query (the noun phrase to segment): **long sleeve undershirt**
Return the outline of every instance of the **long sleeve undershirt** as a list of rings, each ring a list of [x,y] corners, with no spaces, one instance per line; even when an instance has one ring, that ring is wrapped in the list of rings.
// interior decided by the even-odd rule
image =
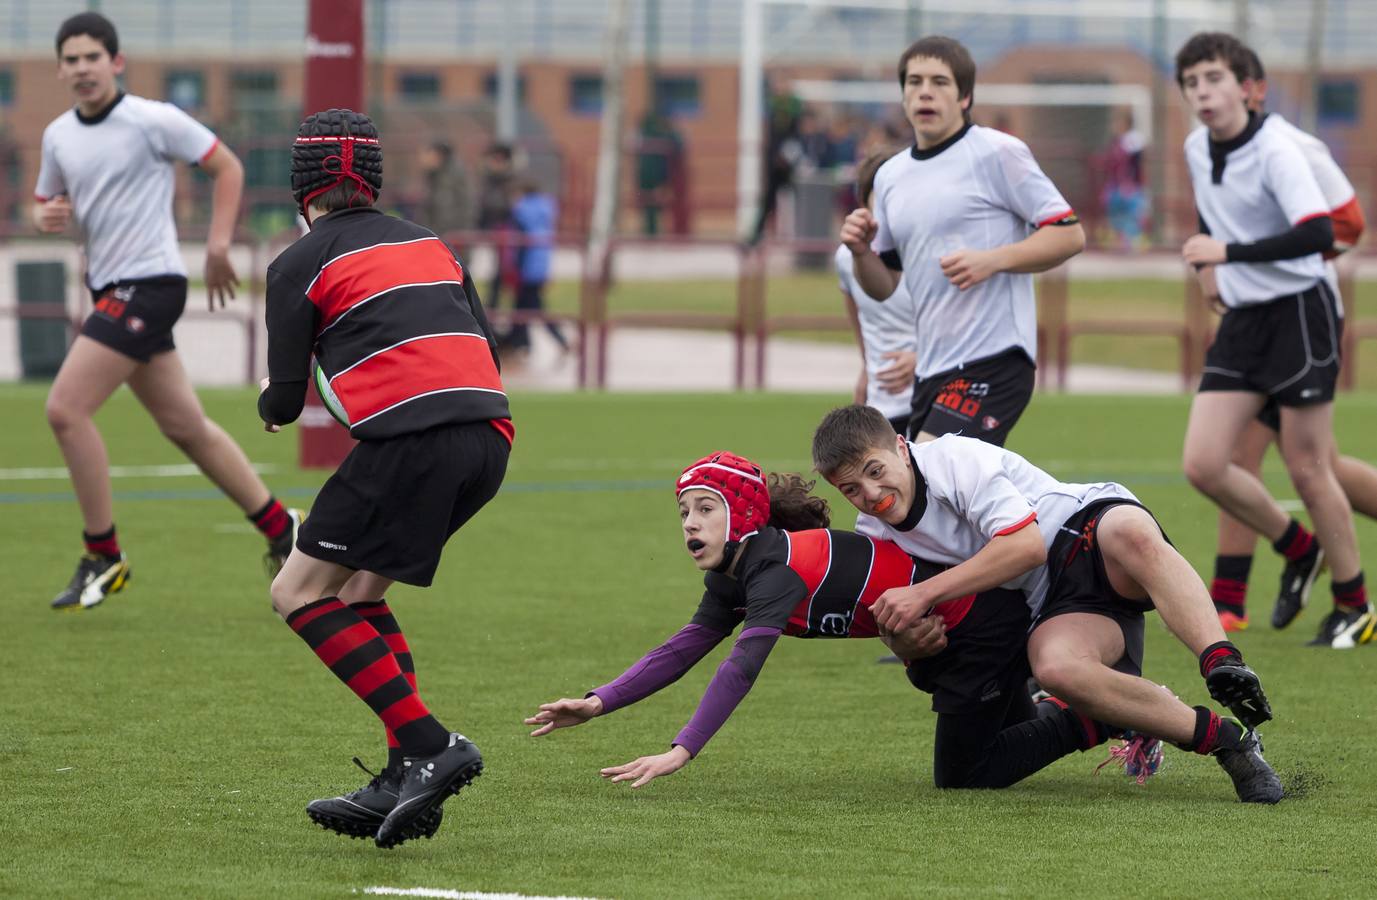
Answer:
[[[1245,243],[1232,242],[1226,245],[1227,262],[1259,263],[1293,259],[1327,251],[1333,247],[1334,239],[1333,221],[1329,215],[1322,215],[1301,222],[1285,232],[1253,242]]]

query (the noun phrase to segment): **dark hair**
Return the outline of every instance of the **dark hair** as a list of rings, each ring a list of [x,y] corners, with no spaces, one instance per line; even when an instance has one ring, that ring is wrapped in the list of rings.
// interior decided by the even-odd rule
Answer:
[[[930,35],[922,38],[910,45],[900,57],[897,69],[898,80],[902,90],[906,82],[908,62],[916,57],[936,59],[946,64],[951,70],[957,86],[959,99],[970,98],[971,102],[964,112],[964,118],[969,123],[976,77],[976,65],[968,49],[956,39],[938,35]]]
[[[496,142],[489,145],[486,149],[484,155],[487,156],[500,156],[504,161],[511,162],[513,159],[513,150],[510,144]]]
[[[874,408],[858,404],[836,408],[828,413],[815,431],[812,446],[814,468],[825,478],[830,478],[842,467],[860,462],[870,451],[895,447],[895,431],[883,414]]]
[[[1248,66],[1248,77],[1256,81],[1266,81],[1265,69],[1259,56],[1252,48],[1245,45],[1244,50],[1247,58]]]
[[[1183,74],[1186,69],[1207,61],[1218,60],[1232,70],[1240,84],[1250,77],[1250,63],[1246,46],[1232,35],[1221,32],[1200,32],[1189,38],[1176,55],[1176,78],[1179,87],[1184,88]]]
[[[766,525],[788,531],[799,531],[826,528],[830,525],[830,509],[826,500],[811,493],[816,481],[806,481],[797,473],[770,473],[767,477],[767,486],[770,499],[770,516]]]
[[[867,206],[873,191],[875,177],[879,168],[893,155],[888,150],[873,153],[865,158],[857,167],[856,178],[856,193],[858,202],[862,206]]]
[[[56,52],[60,58],[63,44],[72,37],[83,35],[88,36],[102,44],[112,58],[119,53],[118,35],[112,22],[101,14],[94,12],[84,12],[69,17],[60,25],[56,38]]]
[[[453,156],[453,149],[450,143],[443,140],[434,140],[429,145],[429,149],[439,156],[442,165],[449,163]]]

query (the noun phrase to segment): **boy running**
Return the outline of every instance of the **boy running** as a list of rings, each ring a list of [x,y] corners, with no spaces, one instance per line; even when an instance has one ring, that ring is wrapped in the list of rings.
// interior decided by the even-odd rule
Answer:
[[[1206,358],[1200,387],[1192,405],[1183,452],[1184,471],[1193,485],[1240,521],[1267,538],[1288,561],[1287,577],[1301,584],[1295,599],[1279,598],[1279,605],[1298,609],[1322,562],[1331,566],[1334,606],[1311,645],[1343,649],[1371,641],[1377,624],[1367,600],[1351,509],[1334,473],[1333,399],[1339,366],[1341,322],[1321,254],[1335,244],[1331,209],[1295,139],[1247,111],[1243,87],[1250,71],[1245,47],[1226,33],[1198,33],[1176,54],[1177,81],[1203,127],[1186,139],[1186,153],[1202,230],[1183,245],[1183,259],[1196,266],[1213,266],[1218,297],[1227,308]],[[1279,448],[1291,479],[1316,528],[1313,536],[1279,506],[1256,476],[1230,460],[1236,444],[1270,399],[1280,406]]]
[[[358,444],[321,489],[293,550],[270,588],[274,607],[328,668],[382,719],[388,738],[388,764],[367,786],[344,796],[314,801],[307,814],[325,828],[353,837],[373,837],[380,848],[436,833],[444,801],[482,771],[478,748],[436,720],[418,694],[409,647],[383,595],[394,582],[429,586],[446,540],[495,495],[504,476],[514,431],[497,365],[496,344],[470,277],[442,240],[421,226],[383,214],[373,207],[382,185],[382,149],[372,120],[350,110],[331,109],[306,118],[291,151],[293,196],[311,231],[282,253],[267,269],[268,376],[258,411],[272,433],[301,415],[315,354],[321,379],[336,396]]]
[[[956,432],[1002,446],[1030,400],[1035,382],[1036,312],[1032,274],[1056,267],[1084,249],[1085,235],[1074,212],[1040,168],[1023,142],[1002,132],[971,124],[976,67],[966,47],[953,39],[931,35],[912,44],[900,58],[898,68],[904,111],[914,130],[915,146],[892,157],[875,175],[873,209],[856,208],[844,221],[840,238],[853,254],[856,280],[866,294],[881,301],[890,297],[902,280],[916,308],[917,369],[908,434],[918,441]]]
[[[205,415],[175,349],[172,330],[187,301],[187,275],[179,250],[172,210],[175,162],[198,164],[213,180],[212,210],[204,275],[212,311],[233,296],[237,279],[228,255],[241,196],[243,170],[238,158],[207,129],[173,105],[122,93],[115,79],[126,69],[114,25],[98,13],[81,13],[64,21],[57,32],[58,77],[73,93],[76,105],[45,128],[32,215],[38,231],[57,235],[74,223],[82,234],[87,281],[95,306],[70,349],[48,395],[46,414],[70,472],[82,516],[85,551],[68,586],[52,601],[52,608],[74,610],[93,607],[125,586],[131,571],[115,530],[108,453],[92,417],[121,384],[127,384],[166,436],[236,503],[268,541],[267,566],[275,573],[288,555],[301,514],[277,502],[233,439]]]
[[[1168,541],[1153,517],[1126,488],[1113,482],[1066,485],[1013,453],[970,438],[948,435],[930,442],[911,443],[895,435],[879,413],[861,405],[829,412],[814,434],[813,458],[816,469],[860,511],[855,530],[862,534],[892,541],[911,554],[953,567],[914,585],[884,592],[871,608],[878,626],[901,632],[942,602],[999,586],[1023,591],[1035,622],[1028,640],[1028,660],[1040,685],[1079,712],[1109,726],[1167,740],[1196,753],[1213,755],[1230,776],[1243,802],[1277,802],[1282,792],[1279,780],[1261,756],[1261,742],[1253,728],[1272,717],[1259,680],[1224,635],[1201,580]],[[1144,614],[1156,608],[1172,633],[1196,655],[1210,695],[1243,721],[1222,718],[1203,706],[1189,707],[1142,676]]]
[[[1338,279],[1333,260],[1356,245],[1366,225],[1355,189],[1322,141],[1300,129],[1276,113],[1265,113],[1266,77],[1261,60],[1253,50],[1245,47],[1249,77],[1243,84],[1249,111],[1263,118],[1263,129],[1279,130],[1296,144],[1306,159],[1330,209],[1335,241],[1324,254],[1327,283],[1338,299]],[[1244,630],[1248,624],[1245,599],[1257,533],[1222,510],[1219,515],[1219,541],[1211,592],[1225,631]],[[1310,591],[1323,563],[1317,543],[1312,554],[1285,567],[1271,619],[1274,628],[1289,626],[1308,601]],[[1263,456],[1270,445],[1276,443],[1280,425],[1280,409],[1275,400],[1270,399],[1253,422],[1249,423],[1235,449],[1232,461],[1259,478]],[[1355,511],[1377,519],[1377,469],[1360,459],[1340,455],[1334,462],[1334,473]],[[1214,267],[1205,267],[1207,285],[1213,285]],[[1342,317],[1343,303],[1336,303],[1336,313]]]

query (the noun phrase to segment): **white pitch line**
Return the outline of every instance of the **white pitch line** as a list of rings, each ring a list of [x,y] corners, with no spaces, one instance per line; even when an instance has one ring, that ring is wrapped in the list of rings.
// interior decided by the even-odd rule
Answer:
[[[111,466],[108,471],[111,478],[145,477],[164,478],[198,476],[202,474],[200,469],[192,463],[182,464],[134,466]],[[56,480],[65,481],[70,478],[67,467],[22,467],[20,468],[0,468],[0,481]],[[271,474],[276,472],[278,467],[268,464],[252,464],[254,471],[260,474]]]
[[[596,900],[596,898],[584,898],[580,897],[527,895],[515,893],[497,893],[424,888],[399,888],[380,886],[364,888],[364,894],[390,896],[436,898],[440,900]]]

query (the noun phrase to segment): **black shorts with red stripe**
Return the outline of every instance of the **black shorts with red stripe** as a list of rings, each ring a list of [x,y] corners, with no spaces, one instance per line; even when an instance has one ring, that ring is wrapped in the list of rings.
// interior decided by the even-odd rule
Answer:
[[[1036,380],[1035,365],[1021,349],[1013,348],[994,356],[968,363],[962,367],[917,380],[913,392],[907,437],[913,441],[922,432],[938,437],[947,434],[959,434],[1002,447],[1031,399]]]
[[[1109,498],[1090,503],[1067,519],[1062,525],[1048,553],[1049,586],[1046,600],[1038,615],[1035,627],[1054,617],[1070,613],[1088,613],[1109,618],[1117,624],[1123,636],[1125,647],[1124,655],[1110,668],[1131,675],[1142,676],[1145,614],[1155,608],[1151,599],[1137,600],[1125,597],[1114,590],[1105,569],[1104,559],[1097,538],[1097,529],[1103,513],[1114,506],[1136,506],[1150,512],[1139,502],[1118,498]]]
[[[503,420],[444,425],[387,439],[359,442],[321,489],[299,533],[296,548],[309,556],[416,586],[427,586],[433,581],[445,542],[497,493],[504,477],[511,448],[510,421]]]
[[[81,334],[139,362],[148,362],[154,355],[175,350],[172,330],[186,307],[188,282],[184,276],[168,275],[121,281],[92,291],[93,309],[82,325]]]
[[[932,695],[932,709],[938,713],[967,713],[979,711],[995,703],[1007,705],[1014,692],[1025,692],[1030,673],[1026,653],[1026,643],[1031,617],[1023,591],[994,589],[979,594],[961,620],[947,632],[948,645],[935,656],[913,661],[907,668],[908,678],[914,686]]]

